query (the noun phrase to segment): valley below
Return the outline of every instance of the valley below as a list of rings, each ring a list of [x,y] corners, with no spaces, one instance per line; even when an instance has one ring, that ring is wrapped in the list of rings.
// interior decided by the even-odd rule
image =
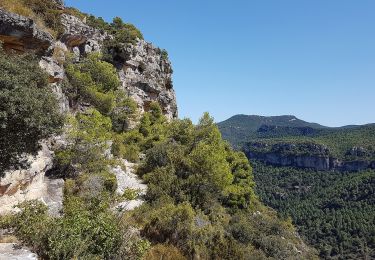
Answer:
[[[311,245],[318,249],[321,259],[375,259],[375,182],[374,157],[375,125],[370,125],[336,128],[329,128],[316,124],[308,123],[291,116],[270,117],[248,116],[239,115],[218,124],[224,138],[231,142],[233,146],[245,153],[252,165],[256,184],[256,191],[262,201],[267,205],[275,209],[282,218],[291,218],[296,226],[300,235]]]

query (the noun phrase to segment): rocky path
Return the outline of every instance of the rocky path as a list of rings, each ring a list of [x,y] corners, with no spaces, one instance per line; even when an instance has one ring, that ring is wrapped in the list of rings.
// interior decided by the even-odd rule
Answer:
[[[122,195],[126,189],[138,190],[139,197],[133,200],[128,200],[120,203],[116,205],[116,209],[131,210],[135,208],[140,206],[144,202],[141,197],[146,194],[147,189],[147,185],[143,184],[141,179],[134,173],[135,171],[136,164],[128,162],[127,160],[122,160],[125,167],[125,171],[122,167],[118,166],[112,169],[117,179],[118,184],[117,193],[120,195]]]

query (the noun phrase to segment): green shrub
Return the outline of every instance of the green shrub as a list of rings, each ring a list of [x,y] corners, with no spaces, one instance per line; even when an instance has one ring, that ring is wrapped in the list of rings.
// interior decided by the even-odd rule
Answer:
[[[179,249],[171,245],[165,244],[158,244],[152,247],[151,247],[149,251],[145,257],[145,259],[152,260],[157,260],[161,259],[168,260],[184,260],[188,259],[184,256],[183,256]]]
[[[46,206],[40,202],[34,201],[24,203],[20,205],[21,212],[15,216],[14,223],[15,232],[18,238],[27,245],[31,247],[38,255],[44,259],[57,259],[90,258],[110,259],[118,249],[121,242],[121,233],[117,220],[109,211],[95,212],[87,211],[81,201],[76,199],[69,199],[65,204],[64,209],[65,215],[61,218],[53,218],[48,216]]]
[[[168,55],[169,57],[167,50],[163,49],[161,51],[161,55],[162,59],[167,60],[168,60]]]
[[[90,55],[80,63],[74,64],[68,64],[66,68],[67,76],[69,80],[69,83],[65,90],[73,100],[89,102],[95,106],[101,113],[106,114],[110,113],[115,105],[115,96],[114,92],[120,85],[120,81],[118,77],[116,69],[110,64],[100,60],[100,55],[96,53]],[[73,95],[78,92],[78,95]],[[70,83],[71,87],[68,87]]]
[[[0,7],[10,12],[16,13],[23,16],[33,19],[34,21],[40,29],[47,31],[57,38],[63,32],[63,28],[60,17],[61,11],[58,6],[54,1],[46,0],[0,0]]]
[[[139,153],[141,152],[139,144],[135,141],[129,140],[129,133],[125,133],[121,135],[115,135],[113,139],[112,150],[112,154],[118,157],[123,158],[129,161],[134,162],[138,162],[139,160]],[[130,134],[133,132],[129,132]]]
[[[137,103],[132,99],[126,96],[126,94],[122,91],[118,91],[115,93],[116,97],[116,101],[115,106],[111,114],[111,116],[113,127],[116,132],[124,132],[125,130],[129,130],[132,124],[135,124],[139,116]]]
[[[24,153],[36,153],[39,149],[39,141],[52,135],[58,132],[63,124],[63,118],[58,109],[58,103],[48,83],[48,77],[45,72],[41,70],[35,57],[28,55],[13,55],[5,54],[0,47],[0,127],[0,177],[7,168],[21,166],[20,161],[20,156]]]
[[[70,126],[68,130],[68,136],[69,144],[63,149],[56,152],[56,160],[55,164],[62,175],[69,176],[84,172],[89,173],[103,172],[107,170],[107,165],[111,163],[110,159],[107,158],[106,154],[110,147],[111,130],[112,126],[109,118],[102,115],[95,109],[91,109],[83,113],[76,114],[76,117],[71,117],[69,121]]]
[[[122,22],[122,18],[116,17],[110,25],[106,24],[103,24],[101,20],[95,21],[99,26],[113,35],[113,39],[106,40],[104,44],[104,59],[109,62],[113,64],[119,63],[123,62],[124,47],[128,44],[135,44],[138,39],[143,39],[143,35],[134,25]]]

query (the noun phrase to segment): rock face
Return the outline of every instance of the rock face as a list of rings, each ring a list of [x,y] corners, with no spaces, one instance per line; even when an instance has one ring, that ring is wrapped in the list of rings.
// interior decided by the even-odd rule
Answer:
[[[67,14],[62,14],[61,19],[65,32],[62,37],[55,41],[50,34],[39,29],[31,19],[7,12],[0,8],[0,40],[4,42],[4,48],[22,52],[29,51],[35,51],[40,57],[39,65],[48,73],[51,86],[57,97],[61,113],[75,112],[64,93],[62,83],[66,77],[64,63],[67,53],[73,53],[77,63],[90,52],[101,51],[105,40],[113,37],[102,31],[89,26],[78,18]],[[122,89],[135,99],[141,111],[148,111],[151,102],[156,101],[160,104],[165,115],[170,119],[177,117],[177,107],[175,94],[172,83],[172,71],[171,64],[163,51],[140,39],[136,44],[124,47],[121,65],[118,69],[122,85]],[[11,212],[17,209],[13,207],[23,201],[37,199],[43,201],[47,204],[52,215],[58,215],[62,205],[63,180],[51,180],[44,175],[52,167],[53,153],[45,143],[36,157],[29,157],[31,166],[27,169],[8,172],[0,180],[0,214]],[[136,177],[132,171],[133,165],[126,163],[128,171],[124,172],[119,168],[114,169],[119,181],[120,193],[126,188],[140,188],[141,192],[145,192],[145,187]],[[127,209],[131,209],[143,203],[139,198],[132,201],[124,202],[121,207]],[[54,142],[65,142],[59,137],[55,137]],[[61,3],[63,9],[63,3],[59,0],[50,0]]]
[[[13,243],[0,243],[0,260],[37,260],[38,258],[36,254],[31,252],[29,249],[23,247]]]
[[[58,8],[64,9],[64,1],[62,0],[50,0],[55,3],[60,7]]]
[[[102,42],[111,36],[106,33],[94,28],[89,26],[82,21],[78,18],[74,16],[66,14],[62,14],[61,20],[65,30],[65,32],[61,38],[61,41],[66,44],[70,48],[76,48],[75,50],[82,54],[87,53],[94,51],[100,51]]]
[[[137,103],[141,111],[148,111],[151,102],[156,101],[161,105],[163,112],[167,117],[169,119],[177,118],[178,115],[176,97],[172,81],[172,75],[173,71],[170,62],[164,53],[159,48],[155,48],[153,45],[142,40],[139,40],[136,44],[127,46],[121,54],[123,61],[122,68],[119,73],[123,86],[123,87],[127,92]]]
[[[280,143],[271,145],[260,142],[248,143],[244,148],[244,152],[249,159],[254,159],[259,160],[268,164],[279,166],[289,166],[301,168],[308,168],[320,171],[328,171],[332,170],[346,172],[354,172],[369,169],[375,169],[375,161],[363,159],[350,160],[350,161],[336,158],[331,155],[327,147],[315,144],[298,144]],[[352,150],[359,150],[353,148]]]
[[[115,206],[117,210],[132,210],[135,208],[140,206],[144,201],[140,197],[146,194],[147,186],[144,184],[142,182],[134,172],[136,165],[125,160],[122,161],[125,167],[125,170],[118,166],[112,169],[112,171],[116,176],[118,184],[118,187],[116,192],[120,195],[122,195],[126,189],[137,190],[138,194],[138,198],[131,200],[124,201]]]
[[[53,42],[53,37],[48,33],[39,29],[36,25],[33,20],[19,15],[7,12],[0,8],[0,39],[4,44],[4,48],[22,52],[29,50],[38,51],[36,52],[42,53],[48,49]]]
[[[6,213],[17,211],[14,207],[21,202],[34,199],[44,201],[49,206],[51,214],[57,215],[62,206],[62,194],[64,182],[63,180],[50,180],[45,177],[45,173],[52,167],[53,154],[45,143],[43,144],[41,149],[36,157],[29,156],[30,167],[28,169],[11,171],[7,172],[4,177],[0,179],[0,215]]]
[[[156,101],[160,104],[164,113],[169,120],[178,117],[176,97],[172,82],[172,75],[173,71],[170,62],[163,51],[142,40],[138,40],[136,44],[125,46],[119,55],[121,59],[121,63],[119,67],[119,74],[123,89],[136,101],[141,112],[148,111],[150,102]],[[113,38],[112,36],[100,30],[90,27],[78,18],[71,15],[62,14],[62,23],[65,29],[65,32],[61,40],[67,47],[73,51],[76,61],[80,61],[80,57],[96,51],[101,51],[104,40]]]

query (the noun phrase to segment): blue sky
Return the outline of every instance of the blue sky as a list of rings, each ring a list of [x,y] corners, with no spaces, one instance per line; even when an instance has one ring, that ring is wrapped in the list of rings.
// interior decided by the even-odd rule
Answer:
[[[72,6],[110,21],[115,16],[121,16],[124,21],[133,23],[143,32],[145,39],[162,48],[167,49],[174,68],[174,86],[177,93],[180,118],[189,117],[195,121],[207,110],[218,121],[224,120],[235,114],[279,115],[292,114],[307,121],[316,122],[330,126],[375,122],[375,1],[371,0],[166,0],[66,0],[66,5]]]

